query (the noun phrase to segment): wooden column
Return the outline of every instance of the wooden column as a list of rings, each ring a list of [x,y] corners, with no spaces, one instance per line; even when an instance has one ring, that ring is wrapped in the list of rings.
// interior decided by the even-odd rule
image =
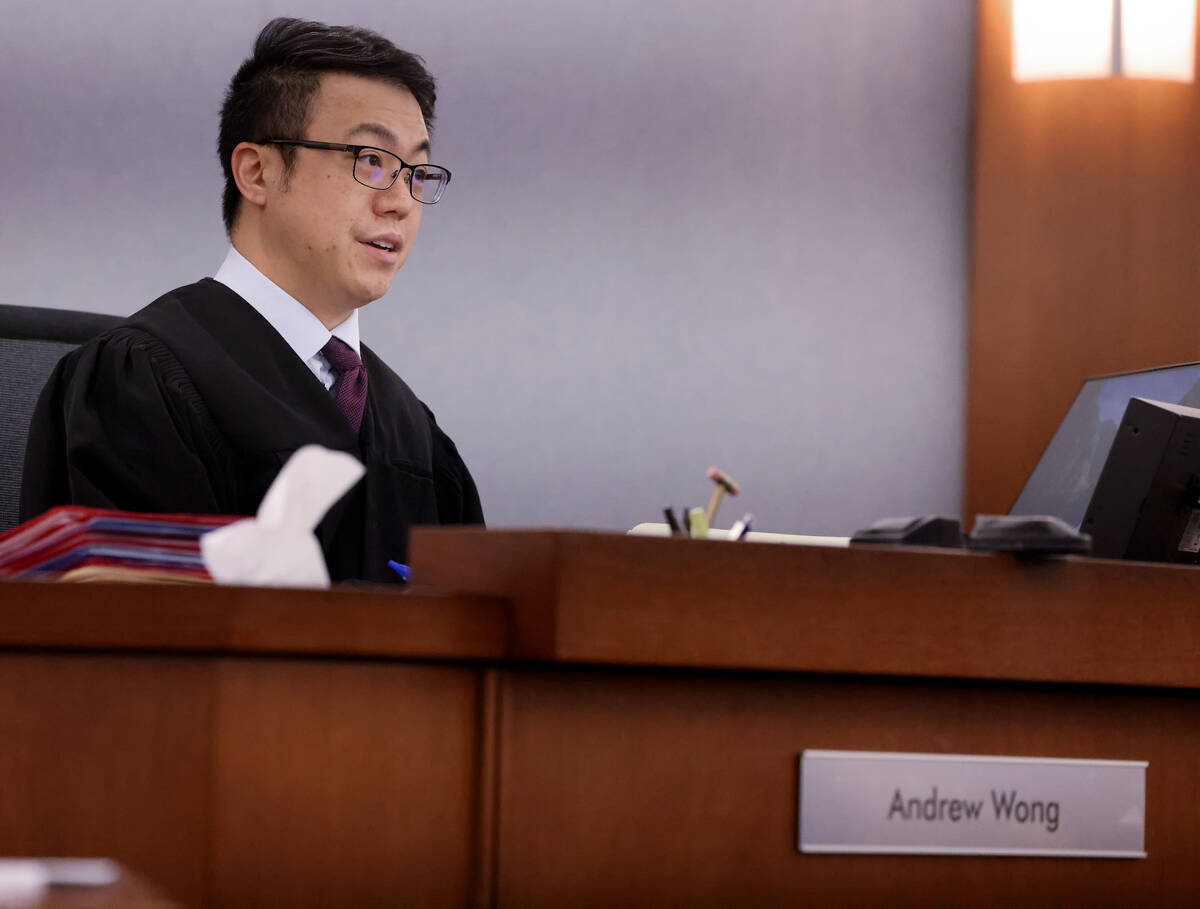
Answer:
[[[1007,511],[1061,419],[1083,379],[1092,375],[1200,359],[1200,85],[1128,79],[1074,80],[1017,84],[1011,77],[1011,10],[1009,0],[981,0],[979,8],[973,164],[965,514]]]

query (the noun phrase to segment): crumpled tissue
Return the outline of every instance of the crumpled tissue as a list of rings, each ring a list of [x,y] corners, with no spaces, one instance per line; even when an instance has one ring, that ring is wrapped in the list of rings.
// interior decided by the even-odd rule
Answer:
[[[263,498],[256,516],[211,531],[201,538],[201,550],[207,570],[217,584],[328,588],[330,581],[323,553],[313,531],[330,507],[348,491],[365,473],[365,468],[356,458],[346,452],[335,452],[318,445],[306,445],[295,452],[282,469]]]

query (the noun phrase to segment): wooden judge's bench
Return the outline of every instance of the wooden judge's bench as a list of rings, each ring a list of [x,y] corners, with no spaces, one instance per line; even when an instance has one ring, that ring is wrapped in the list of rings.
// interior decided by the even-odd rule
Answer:
[[[1200,571],[1188,568],[1070,559],[1041,560],[931,550],[835,549],[639,538],[605,534],[428,529],[413,533],[414,590],[298,591],[200,587],[26,584],[0,585],[0,855],[111,855],[189,907],[978,906],[1184,906],[1200,904]],[[798,757],[805,748],[1147,760],[1145,860],[802,854],[797,849]]]

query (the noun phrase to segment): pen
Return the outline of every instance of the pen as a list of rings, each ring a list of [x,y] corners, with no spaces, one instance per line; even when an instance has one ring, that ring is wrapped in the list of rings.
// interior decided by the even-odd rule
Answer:
[[[728,539],[732,541],[738,541],[744,539],[746,535],[750,530],[754,517],[752,513],[746,513],[743,517],[732,526],[729,532]]]
[[[682,535],[681,529],[671,506],[667,506],[663,510],[670,533],[671,537],[677,537]]]
[[[411,572],[409,566],[400,563],[393,560],[388,560],[387,564],[406,584],[410,579]]]

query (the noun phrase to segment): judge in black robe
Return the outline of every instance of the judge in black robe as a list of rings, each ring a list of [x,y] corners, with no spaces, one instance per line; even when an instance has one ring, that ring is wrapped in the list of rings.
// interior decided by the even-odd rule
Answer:
[[[21,500],[22,521],[62,503],[148,512],[254,514],[273,479],[293,452],[309,442],[353,454],[366,466],[365,478],[331,508],[317,530],[332,579],[396,580],[387,560],[406,560],[408,528],[416,524],[483,523],[477,488],[451,440],[406,384],[364,345],[361,353],[369,382],[361,430],[357,436],[327,389],[271,325],[239,295],[217,281],[205,279],[169,293],[60,361],[40,398],[30,427]]]

